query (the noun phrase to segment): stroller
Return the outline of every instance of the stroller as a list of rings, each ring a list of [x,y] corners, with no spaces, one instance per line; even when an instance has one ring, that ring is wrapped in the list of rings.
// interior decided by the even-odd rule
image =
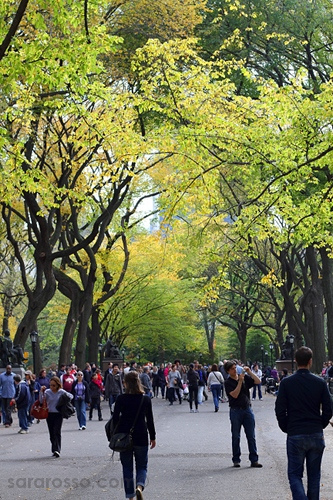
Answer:
[[[189,390],[187,384],[183,383],[183,400],[189,401],[188,400],[189,396]]]
[[[270,394],[275,395],[278,389],[278,385],[276,381],[273,377],[267,377],[266,379],[265,392]]]

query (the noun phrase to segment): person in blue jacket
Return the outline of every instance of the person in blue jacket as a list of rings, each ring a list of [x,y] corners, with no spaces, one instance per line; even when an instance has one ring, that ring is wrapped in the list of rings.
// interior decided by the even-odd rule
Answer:
[[[28,386],[25,381],[26,380],[22,381],[21,376],[17,374],[14,377],[14,382],[16,387],[15,396],[12,401],[13,405],[15,402],[17,407],[18,412],[18,416],[20,429],[17,433],[24,434],[28,434],[28,412],[30,407],[31,401],[30,391]]]
[[[11,412],[12,408],[10,404],[11,400],[14,398],[15,394],[14,375],[11,370],[11,366],[9,363],[6,367],[6,371],[0,374],[0,389],[2,400],[2,414],[3,422],[4,426],[8,428],[12,425],[13,420],[12,419]]]

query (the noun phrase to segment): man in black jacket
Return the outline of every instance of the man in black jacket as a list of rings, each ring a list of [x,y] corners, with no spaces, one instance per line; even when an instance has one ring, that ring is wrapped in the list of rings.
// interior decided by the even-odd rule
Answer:
[[[309,371],[312,365],[312,351],[307,347],[301,347],[296,351],[295,356],[298,368],[296,373],[282,380],[279,389],[275,407],[275,411],[279,426],[283,432],[287,433],[288,478],[294,500],[319,500],[321,465],[322,456],[325,446],[323,430],[328,424],[332,414],[331,402],[326,382]],[[307,494],[305,494],[302,480],[305,460],[308,479]]]
[[[113,368],[113,372],[108,374],[104,381],[105,389],[105,396],[109,401],[110,411],[113,415],[113,404],[115,403],[118,396],[123,393],[123,376],[119,369],[119,365],[114,363]]]

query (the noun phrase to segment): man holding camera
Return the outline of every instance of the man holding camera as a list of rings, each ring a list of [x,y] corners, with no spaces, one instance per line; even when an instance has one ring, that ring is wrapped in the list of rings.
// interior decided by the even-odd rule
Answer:
[[[232,459],[234,467],[240,467],[241,458],[240,439],[241,428],[243,425],[248,443],[250,463],[252,468],[260,468],[263,466],[258,461],[258,455],[256,446],[255,431],[255,420],[253,412],[251,408],[250,395],[250,389],[255,385],[259,385],[261,381],[248,367],[244,365],[242,373],[237,374],[237,366],[235,361],[226,361],[224,365],[225,370],[229,376],[225,383],[225,388],[229,401],[232,439]]]

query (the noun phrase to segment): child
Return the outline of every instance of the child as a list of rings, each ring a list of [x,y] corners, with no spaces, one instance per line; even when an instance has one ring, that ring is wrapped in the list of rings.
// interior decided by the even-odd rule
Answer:
[[[98,378],[97,372],[92,375],[92,379],[89,385],[90,399],[91,399],[89,415],[89,420],[91,421],[92,419],[93,409],[97,407],[99,421],[103,421],[101,410],[100,403],[102,392],[103,385],[102,383]]]

